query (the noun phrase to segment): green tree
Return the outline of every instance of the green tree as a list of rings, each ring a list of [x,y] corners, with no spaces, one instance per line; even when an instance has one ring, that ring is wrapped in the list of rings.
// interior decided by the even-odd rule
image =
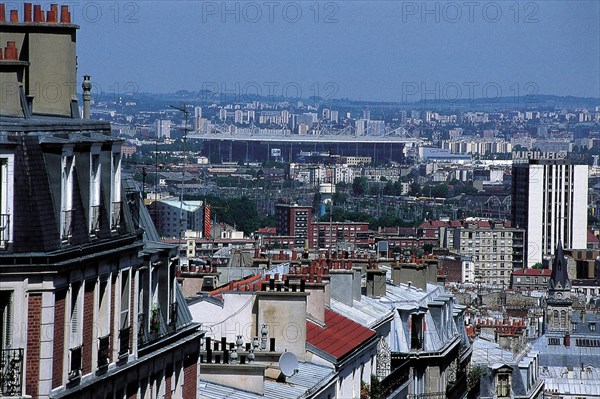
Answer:
[[[355,178],[352,185],[353,194],[359,196],[366,194],[367,190],[367,178],[363,176],[359,177],[355,177]]]

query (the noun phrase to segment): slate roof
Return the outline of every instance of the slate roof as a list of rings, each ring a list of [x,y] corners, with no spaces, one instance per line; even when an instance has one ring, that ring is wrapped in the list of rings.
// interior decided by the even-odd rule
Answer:
[[[549,281],[549,289],[565,289],[566,287],[570,287],[570,281],[568,276],[567,265],[567,261],[564,255],[562,244],[559,240],[555,253],[555,256],[553,260],[551,277]]]
[[[325,327],[322,327],[314,322],[310,321],[306,322],[307,334],[307,343],[333,357],[338,361],[363,344],[375,336],[376,332],[357,323],[337,313],[330,309],[325,308]]]

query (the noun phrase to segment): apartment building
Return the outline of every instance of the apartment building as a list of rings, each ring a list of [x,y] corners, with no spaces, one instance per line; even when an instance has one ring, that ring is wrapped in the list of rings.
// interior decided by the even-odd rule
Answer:
[[[474,274],[473,282],[477,283],[509,286],[512,270],[524,268],[523,258],[524,229],[512,227],[511,222],[477,219],[449,221],[439,227],[440,246],[454,249],[462,256],[469,256],[473,262]]]
[[[51,5],[47,11],[40,6],[25,2],[23,19],[19,17],[20,10],[10,10],[10,22],[0,22],[0,38],[4,56],[0,61],[0,81],[4,90],[0,104],[0,184],[1,190],[0,283],[0,365],[0,395],[39,398],[154,397],[167,394],[187,399],[196,398],[199,326],[193,322],[175,280],[175,270],[178,262],[176,246],[161,244],[151,227],[140,194],[121,177],[121,140],[112,137],[110,123],[88,120],[91,80],[84,77],[84,120],[80,117],[74,83],[76,79],[76,25],[71,23],[71,12],[68,6]],[[64,89],[57,99],[41,95],[38,89],[53,84]]]

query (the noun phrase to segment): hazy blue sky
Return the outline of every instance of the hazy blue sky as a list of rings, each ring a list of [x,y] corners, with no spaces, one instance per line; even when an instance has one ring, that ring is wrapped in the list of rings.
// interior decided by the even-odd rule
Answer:
[[[600,2],[596,0],[582,1],[466,1],[446,2],[396,1],[254,1],[232,2],[210,1],[104,1],[76,3],[72,16],[81,27],[78,36],[79,74],[91,74],[94,82],[105,91],[130,91],[171,92],[177,90],[223,89],[236,95],[250,94],[296,94],[365,100],[414,101],[421,99],[520,96],[532,93],[600,97]]]

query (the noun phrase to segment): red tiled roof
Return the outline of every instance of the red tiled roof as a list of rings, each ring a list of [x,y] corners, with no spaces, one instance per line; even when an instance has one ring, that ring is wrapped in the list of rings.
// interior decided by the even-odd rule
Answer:
[[[444,221],[434,220],[432,221],[431,222],[431,226],[434,227],[444,227],[448,225],[448,223]]]
[[[547,277],[551,276],[551,270],[549,269],[518,269],[513,272],[513,275],[520,276],[524,275],[527,276],[547,276]]]
[[[275,234],[276,232],[276,228],[274,227],[261,227],[257,232],[257,233],[262,234]]]
[[[589,243],[598,243],[599,241],[598,237],[594,235],[594,233],[593,232],[588,230],[587,241]]]
[[[307,342],[319,349],[339,360],[340,359],[367,341],[375,335],[375,331],[365,327],[327,308],[325,310],[325,329],[311,321],[307,321]]]

